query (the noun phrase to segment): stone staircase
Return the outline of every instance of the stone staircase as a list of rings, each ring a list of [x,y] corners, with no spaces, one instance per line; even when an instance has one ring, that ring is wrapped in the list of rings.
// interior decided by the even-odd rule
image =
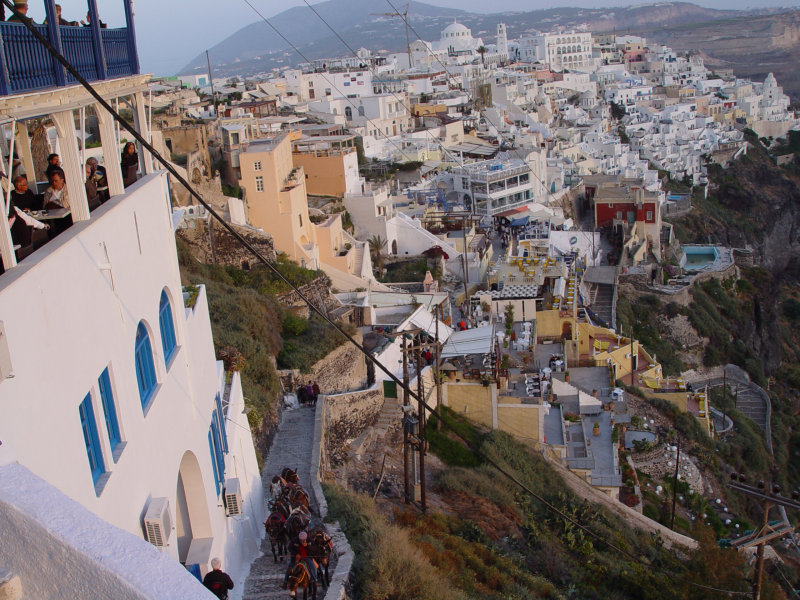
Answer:
[[[268,493],[270,483],[273,476],[287,466],[297,470],[301,485],[311,494],[311,460],[313,449],[315,413],[313,408],[305,407],[296,410],[284,410],[278,432],[275,436],[266,459],[262,475],[265,493]],[[263,555],[253,562],[241,596],[242,600],[257,600],[288,599],[290,594],[280,587],[288,564],[286,559],[276,564],[272,555],[269,538],[265,536],[261,548]],[[312,519],[312,526],[319,524],[319,513],[317,504],[312,497],[311,501]],[[333,574],[335,566],[335,559],[332,555],[332,562],[328,571]],[[318,588],[317,598],[324,598],[324,588]]]

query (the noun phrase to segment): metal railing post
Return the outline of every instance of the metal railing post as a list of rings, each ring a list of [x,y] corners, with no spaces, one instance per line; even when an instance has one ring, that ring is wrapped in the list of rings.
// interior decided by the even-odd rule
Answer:
[[[2,34],[2,30],[0,27],[0,95],[8,95],[11,93],[8,70],[7,69],[5,49]]]
[[[128,60],[132,74],[140,74],[140,67],[137,50],[134,21],[133,0],[123,0],[126,23],[126,34],[128,53]]]
[[[96,0],[88,0],[88,10],[91,22],[90,23],[93,52],[98,80],[104,80],[107,78],[106,71],[106,64],[99,16],[97,8],[97,4]]]
[[[48,40],[54,46],[58,53],[63,54],[62,46],[59,27],[59,22],[55,7],[55,0],[45,0],[46,21]],[[56,86],[66,86],[66,75],[64,67],[53,57],[51,58],[52,67]]]

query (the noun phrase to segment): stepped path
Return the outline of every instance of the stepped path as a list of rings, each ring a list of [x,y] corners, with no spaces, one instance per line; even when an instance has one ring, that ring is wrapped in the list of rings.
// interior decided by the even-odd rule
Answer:
[[[313,408],[303,407],[298,409],[284,410],[278,430],[267,455],[262,475],[265,493],[269,493],[269,486],[273,476],[280,473],[284,467],[297,468],[300,484],[311,494],[312,525],[318,522],[318,512],[311,488],[311,460],[313,449],[315,413]],[[243,590],[242,600],[257,600],[288,599],[290,593],[280,588],[287,565],[286,559],[276,564],[272,554],[269,540],[266,536],[261,547],[263,555],[253,562]],[[323,598],[324,589],[320,588],[316,597]],[[333,563],[329,569],[332,575],[334,567]]]

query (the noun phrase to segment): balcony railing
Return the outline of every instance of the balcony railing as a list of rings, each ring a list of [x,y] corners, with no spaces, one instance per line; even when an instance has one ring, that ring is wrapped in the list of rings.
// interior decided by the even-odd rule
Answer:
[[[138,74],[139,66],[134,35],[132,16],[127,9],[130,3],[126,0],[126,16],[129,27],[116,29],[102,29],[98,27],[35,25],[36,30],[53,44],[87,81],[95,81]],[[24,24],[15,22],[0,22],[0,96],[10,95],[61,86],[75,84],[76,80],[58,63],[50,55]]]

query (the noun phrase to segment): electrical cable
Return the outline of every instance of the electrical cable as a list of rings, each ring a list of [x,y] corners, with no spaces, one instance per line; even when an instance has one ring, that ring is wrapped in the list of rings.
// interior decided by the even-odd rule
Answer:
[[[336,323],[319,307],[303,294],[301,290],[284,276],[276,266],[269,261],[210,206],[190,184],[137,130],[117,113],[111,106],[60,52],[20,13],[16,10],[12,0],[0,0],[8,8],[18,17],[35,38],[116,121],[176,179],[205,208],[209,215],[215,219],[244,247],[267,268],[287,285],[321,318],[353,345],[370,361],[398,385],[411,398],[416,400],[420,408],[426,410],[438,419],[476,455],[552,512],[620,554],[643,566],[652,569],[653,565],[606,539],[561,510],[530,488],[495,460],[473,445],[473,443],[423,400],[349,334]],[[679,578],[689,585],[708,590],[733,595],[749,595],[749,593],[721,589]]]
[[[357,53],[313,6],[306,0],[302,0],[308,7],[342,43],[351,53],[354,57],[359,58]],[[435,144],[439,145],[444,152],[455,158],[455,154],[446,148],[441,141],[435,138],[427,128],[425,131]],[[410,115],[412,112],[411,108],[399,97],[392,91],[388,91],[397,100],[402,103]],[[373,76],[377,74],[374,67],[369,69],[373,74]],[[458,162],[457,160],[453,162]]]
[[[391,0],[387,0],[387,3],[391,6],[394,11],[398,13],[418,39],[423,39],[411,24],[407,16],[400,13]],[[546,185],[531,167],[531,172],[545,191],[545,195],[552,197],[552,193],[548,190]],[[435,52],[432,56],[436,59],[436,60],[444,69],[447,74],[448,74],[448,79],[455,77],[450,72],[445,64],[441,60]],[[484,114],[482,115],[498,132],[498,137],[500,134],[500,128],[492,121],[488,115]],[[463,90],[474,104],[474,97],[468,90],[464,89]],[[531,166],[524,158],[523,160],[530,168]]]
[[[257,15],[307,63],[311,63],[310,59],[308,58],[277,28],[253,5],[250,0],[243,0]],[[342,99],[348,102],[357,111],[359,107],[345,94],[323,73],[321,73],[322,77],[337,91]],[[384,133],[378,126],[375,130],[398,150],[402,154],[402,150],[389,135]],[[371,124],[374,123],[372,119],[366,118],[367,122]]]

